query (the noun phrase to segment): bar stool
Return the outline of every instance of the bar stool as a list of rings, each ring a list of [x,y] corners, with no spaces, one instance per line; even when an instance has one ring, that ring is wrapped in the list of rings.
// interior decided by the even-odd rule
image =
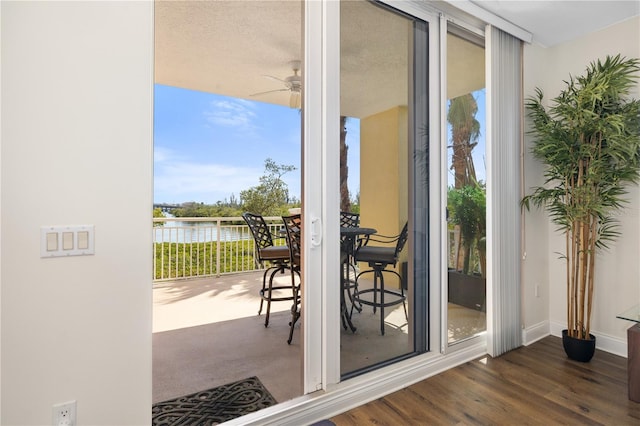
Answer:
[[[252,233],[255,244],[255,251],[258,261],[263,267],[267,262],[269,265],[263,275],[263,284],[260,293],[261,299],[258,315],[262,313],[263,304],[266,300],[267,304],[265,322],[265,327],[268,327],[269,321],[271,302],[288,301],[293,301],[296,297],[296,291],[292,286],[286,285],[273,286],[273,279],[277,272],[285,273],[285,269],[290,269],[290,258],[289,247],[285,245],[278,246],[274,245],[271,233],[264,219],[261,215],[246,212],[241,215]],[[274,296],[274,290],[286,290],[291,288],[292,294],[284,296]],[[268,281],[266,276],[270,273]]]
[[[400,233],[396,236],[386,236],[375,234],[369,237],[364,245],[360,246],[355,253],[354,257],[356,262],[366,262],[371,269],[360,272],[356,278],[356,283],[362,275],[369,273],[374,273],[374,283],[373,288],[363,289],[356,285],[356,290],[354,294],[354,300],[365,305],[372,306],[375,314],[376,308],[380,308],[380,326],[381,334],[384,335],[384,312],[385,308],[402,303],[404,308],[405,314],[408,317],[405,301],[406,299],[402,282],[402,277],[394,270],[386,269],[389,265],[394,267],[397,263],[399,255],[403,248],[408,238],[408,225],[406,222]],[[389,289],[385,287],[384,273],[390,273],[396,275],[399,280],[399,291]],[[374,246],[367,244],[373,241],[387,245],[395,243],[395,246]],[[369,299],[363,299],[361,295],[373,293],[373,300]],[[391,300],[385,300],[385,296],[391,296]]]

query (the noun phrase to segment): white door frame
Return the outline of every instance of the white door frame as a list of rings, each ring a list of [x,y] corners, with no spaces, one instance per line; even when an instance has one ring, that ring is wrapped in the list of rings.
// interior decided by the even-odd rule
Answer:
[[[335,247],[339,247],[339,216],[333,213],[339,212],[339,177],[335,170],[339,170],[340,52],[340,31],[340,3],[332,1],[305,1],[304,13],[303,120],[302,198],[303,210],[303,265],[302,275],[303,285],[302,311],[303,329],[304,393],[308,393],[327,388],[328,384],[338,383],[340,378],[339,354],[340,346],[339,317],[340,313],[338,278],[340,273],[339,260]]]

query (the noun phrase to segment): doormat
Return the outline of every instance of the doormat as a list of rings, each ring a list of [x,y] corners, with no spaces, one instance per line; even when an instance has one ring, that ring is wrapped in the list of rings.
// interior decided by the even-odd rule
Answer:
[[[277,402],[260,381],[257,377],[251,377],[246,379],[159,403],[154,404],[152,408],[152,425],[157,426],[206,426],[218,424],[276,404]]]

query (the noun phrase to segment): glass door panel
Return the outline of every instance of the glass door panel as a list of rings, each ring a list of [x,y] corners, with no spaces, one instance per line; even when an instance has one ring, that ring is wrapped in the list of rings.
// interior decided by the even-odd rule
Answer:
[[[448,257],[447,286],[448,293],[447,316],[448,340],[449,345],[472,338],[486,330],[486,246],[486,222],[485,199],[486,190],[485,167],[485,94],[484,39],[450,24],[447,36],[447,154],[449,171],[447,182]]]
[[[414,85],[414,61],[426,62],[426,49],[418,54],[414,50],[416,33],[426,40],[426,24],[370,1],[341,1],[341,179],[341,207],[343,218],[347,212],[356,214],[356,222],[349,224],[344,221],[342,226],[368,228],[351,234],[341,233],[342,248],[341,252],[343,293],[343,312],[341,336],[341,374],[344,379],[424,350],[424,339],[418,339],[422,346],[416,347],[415,332],[423,333],[426,320],[414,321],[415,290],[413,250],[415,225],[410,221],[414,200],[413,166],[416,125],[413,89],[427,84]],[[408,238],[398,256],[393,256],[398,240],[381,238],[401,235],[405,224]],[[390,253],[379,250],[386,246]],[[357,249],[365,244],[368,249]]]
[[[272,284],[284,289],[274,291],[274,299],[266,326],[267,307],[261,297],[264,292],[263,270],[253,270],[258,261],[248,229],[227,218],[249,212],[265,216],[278,246],[282,243],[280,216],[287,213],[287,208],[300,208],[301,190],[301,113],[298,109],[301,89],[300,71],[304,64],[302,13],[307,3],[296,1],[154,1],[155,153],[155,190],[164,197],[155,201],[180,204],[187,216],[211,216],[213,228],[200,221],[166,228],[163,258],[175,268],[169,278],[154,286],[153,400],[157,402],[256,376],[279,403],[300,396],[305,392],[303,372],[307,351],[303,340],[308,324],[296,323],[292,344],[287,344],[291,317],[291,274],[275,273]],[[222,233],[216,232],[215,225],[217,216],[224,216]],[[216,241],[222,247],[216,268]],[[187,231],[194,228],[193,243]],[[316,281],[308,286],[320,287]]]

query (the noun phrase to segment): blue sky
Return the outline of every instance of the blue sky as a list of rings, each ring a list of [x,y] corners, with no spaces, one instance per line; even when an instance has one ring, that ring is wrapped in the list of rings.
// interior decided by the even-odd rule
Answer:
[[[165,86],[155,85],[154,135],[154,203],[179,203],[193,201],[214,204],[218,201],[229,200],[232,194],[239,198],[240,191],[259,184],[259,177],[264,174],[264,160],[271,157],[277,164],[293,165],[298,169],[284,176],[292,195],[300,198],[300,112],[294,109]]]
[[[239,200],[240,191],[258,185],[259,179],[264,173],[264,160],[271,157],[277,164],[295,166],[298,170],[286,174],[283,178],[288,185],[291,196],[300,199],[300,184],[301,116],[297,109],[160,85],[155,85],[154,126],[154,203],[179,203],[193,201],[214,204],[218,201],[229,200],[232,194]],[[359,125],[358,120],[349,120],[348,127],[350,185],[351,191],[358,191]]]
[[[155,85],[154,126],[154,203],[180,203],[192,201],[214,204],[218,201],[229,200],[232,194],[239,200],[240,191],[259,184],[259,177],[264,174],[264,160],[271,157],[277,164],[292,165],[298,169],[283,176],[292,196],[300,200],[300,152],[301,146],[300,111],[287,107],[251,101],[160,85]],[[349,147],[349,187],[353,197],[359,190],[359,120],[349,119],[347,123],[347,143]],[[478,179],[484,180],[485,94],[483,90],[474,93],[479,106],[477,118],[482,124],[479,143],[473,154]]]

